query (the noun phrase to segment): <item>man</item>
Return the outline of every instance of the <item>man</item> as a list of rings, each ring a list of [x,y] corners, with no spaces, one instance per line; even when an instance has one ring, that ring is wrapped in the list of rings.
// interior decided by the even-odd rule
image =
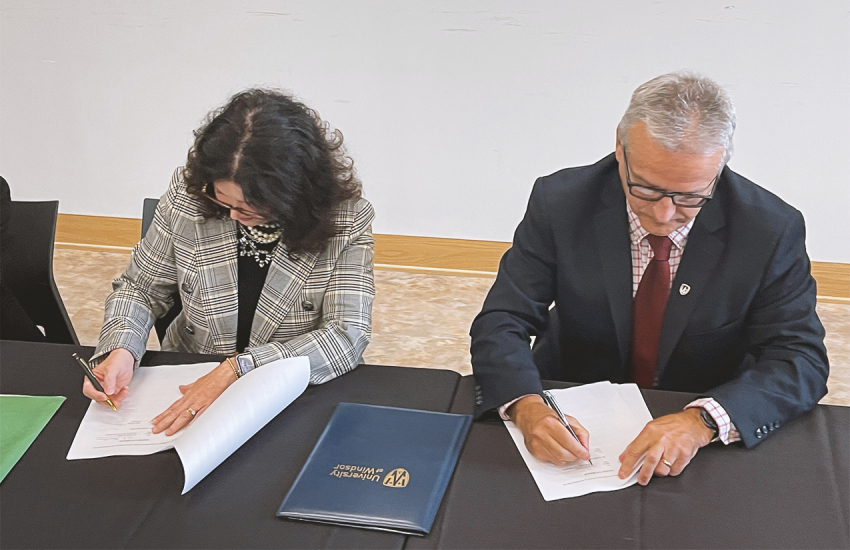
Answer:
[[[472,326],[472,365],[477,384],[477,415],[494,409],[521,428],[527,448],[538,459],[560,465],[589,458],[589,435],[576,419],[569,418],[580,440],[576,442],[542,400],[539,367],[550,376],[574,382],[635,381],[641,386],[703,394],[683,411],[652,420],[621,455],[620,478],[628,477],[645,453],[637,480],[645,486],[653,476],[679,475],[701,447],[716,439],[728,444],[741,439],[748,448],[765,439],[787,421],[814,407],[826,391],[828,371],[823,328],[815,312],[816,289],[806,252],[804,222],[800,212],[725,166],[731,154],[736,112],[727,94],[717,83],[686,71],[660,76],[638,87],[617,129],[616,152],[590,166],[562,170],[537,181],[511,249],[503,256],[496,280]],[[545,334],[553,301],[559,325],[547,336],[561,346],[552,365],[535,365],[529,338]]]

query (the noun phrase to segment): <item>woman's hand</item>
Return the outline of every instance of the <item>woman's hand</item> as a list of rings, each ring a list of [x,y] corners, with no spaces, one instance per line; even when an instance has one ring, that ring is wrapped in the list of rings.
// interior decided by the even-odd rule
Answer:
[[[130,352],[122,348],[118,348],[110,352],[106,359],[93,369],[94,376],[100,382],[105,392],[98,392],[88,379],[84,377],[83,386],[83,394],[97,402],[105,402],[108,396],[112,400],[116,407],[120,408],[122,401],[130,394],[127,387],[133,375],[135,359]]]
[[[194,417],[203,413],[215,399],[219,397],[229,385],[236,381],[236,375],[226,360],[217,367],[191,384],[178,386],[183,396],[172,404],[168,409],[153,419],[153,433],[159,433],[164,431],[167,436],[172,435],[190,423]],[[190,412],[190,408],[194,413]]]

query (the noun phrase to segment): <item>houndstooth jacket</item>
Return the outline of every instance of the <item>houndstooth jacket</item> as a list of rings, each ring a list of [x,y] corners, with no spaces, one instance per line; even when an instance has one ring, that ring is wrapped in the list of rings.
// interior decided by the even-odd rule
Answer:
[[[174,292],[179,292],[184,309],[168,328],[162,344],[163,350],[225,355],[235,355],[238,305],[237,272],[237,222],[230,219],[204,219],[199,211],[199,199],[188,194],[179,168],[174,174],[168,190],[159,201],[152,224],[144,238],[135,246],[128,269],[113,284],[113,291],[106,300],[104,322],[92,363],[101,362],[109,351],[120,347],[132,352],[138,366],[154,321],[172,308]],[[355,368],[371,337],[371,310],[375,292],[373,277],[373,239],[371,228],[375,210],[367,200],[342,202],[336,213],[337,233],[320,253],[290,254],[284,245],[278,243],[255,312],[248,349],[258,367],[282,357],[308,356],[311,367],[311,383],[321,383]]]

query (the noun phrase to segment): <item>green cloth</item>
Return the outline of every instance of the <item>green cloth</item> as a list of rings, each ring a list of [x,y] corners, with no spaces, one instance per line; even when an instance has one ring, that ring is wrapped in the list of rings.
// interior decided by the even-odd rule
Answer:
[[[0,395],[0,480],[1,482],[33,442],[66,398],[61,396],[34,396]]]

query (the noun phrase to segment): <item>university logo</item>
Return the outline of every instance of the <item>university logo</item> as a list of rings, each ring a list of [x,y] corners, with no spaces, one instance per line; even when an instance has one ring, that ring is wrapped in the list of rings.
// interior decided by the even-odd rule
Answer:
[[[408,471],[402,468],[396,468],[388,473],[384,478],[382,485],[390,487],[397,487],[402,488],[407,486],[410,477]]]

